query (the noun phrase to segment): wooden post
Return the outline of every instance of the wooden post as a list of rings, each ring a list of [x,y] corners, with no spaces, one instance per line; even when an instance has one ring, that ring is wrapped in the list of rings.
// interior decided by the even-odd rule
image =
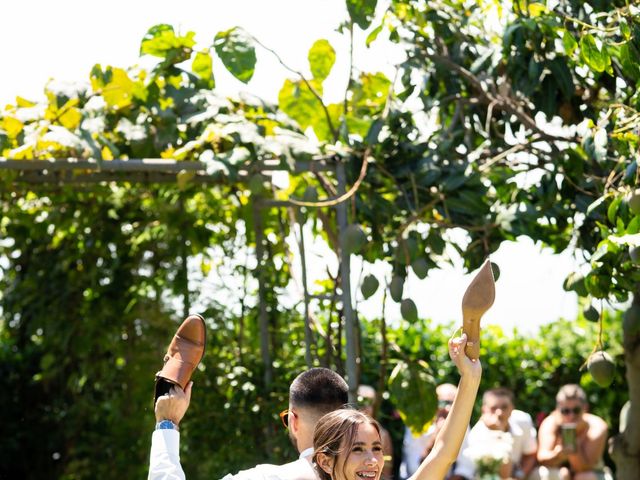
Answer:
[[[183,302],[183,319],[185,319],[189,316],[191,308],[188,282],[189,278],[188,271],[188,261],[187,242],[187,238],[185,234],[182,234],[180,238],[180,254],[181,263],[178,278],[182,288]],[[181,197],[178,203],[180,211],[184,211],[184,202]]]
[[[264,388],[264,399],[268,399],[270,395],[273,377],[273,368],[270,349],[269,320],[267,309],[266,291],[264,267],[264,231],[262,219],[262,207],[260,197],[256,198],[252,194],[252,208],[254,220],[254,227],[256,246],[256,255],[257,259],[256,274],[258,281],[258,291],[259,311],[258,318],[260,334],[260,343],[262,360],[264,368],[264,374],[263,378]],[[273,433],[272,429],[266,424],[262,430],[262,434],[264,439],[264,451],[269,459],[272,455]]]
[[[273,370],[271,356],[269,346],[269,322],[266,301],[266,290],[263,265],[264,259],[264,232],[261,211],[261,207],[258,200],[253,200],[253,209],[257,264],[256,271],[258,281],[259,313],[259,323],[261,352],[264,369],[264,385],[266,394],[270,392],[273,376]]]
[[[304,315],[305,337],[305,359],[307,367],[311,368],[313,365],[311,350],[311,346],[313,342],[312,333],[310,323],[310,316],[309,309],[310,297],[308,289],[307,278],[306,259],[304,237],[303,224],[300,220],[300,212],[293,208],[292,211],[295,222],[299,229],[298,247],[299,247],[301,262],[301,266],[302,284],[304,296]]]
[[[341,202],[336,206],[339,235],[340,250],[339,254],[340,262],[340,271],[343,307],[344,323],[346,342],[346,370],[347,382],[349,386],[349,402],[355,404],[357,397],[357,391],[359,380],[357,377],[357,364],[358,366],[356,335],[355,319],[351,301],[350,270],[350,254],[346,252],[345,243],[346,239],[345,235],[348,224],[347,211],[347,202]],[[338,162],[336,166],[336,172],[338,184],[338,197],[346,192],[346,178],[344,166],[343,162]]]

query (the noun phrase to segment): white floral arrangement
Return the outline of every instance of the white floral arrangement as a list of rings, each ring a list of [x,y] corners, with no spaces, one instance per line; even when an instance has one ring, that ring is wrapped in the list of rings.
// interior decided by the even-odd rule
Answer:
[[[501,465],[508,463],[511,456],[513,445],[513,438],[509,432],[489,430],[482,441],[470,446],[465,449],[465,455],[473,460],[476,469],[475,476],[477,479],[490,478],[499,478],[499,472]]]

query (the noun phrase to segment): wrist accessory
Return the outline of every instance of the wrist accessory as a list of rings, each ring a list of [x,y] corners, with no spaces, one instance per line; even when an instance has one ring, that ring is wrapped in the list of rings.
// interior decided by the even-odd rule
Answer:
[[[162,430],[166,429],[170,430],[174,430],[178,431],[179,429],[177,425],[175,424],[170,420],[165,419],[160,421],[156,423],[155,430]]]

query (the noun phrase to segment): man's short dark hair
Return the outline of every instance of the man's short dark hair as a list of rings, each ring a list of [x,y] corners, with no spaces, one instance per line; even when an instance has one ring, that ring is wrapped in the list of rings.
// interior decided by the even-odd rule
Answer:
[[[513,392],[509,389],[505,387],[499,387],[493,388],[488,390],[484,392],[483,397],[483,404],[485,401],[487,396],[491,395],[497,397],[508,398],[512,406],[514,404],[514,396]]]
[[[344,379],[338,374],[330,369],[322,368],[312,368],[296,376],[290,387],[289,398],[290,404],[294,407],[312,409],[318,414],[324,414],[342,407],[348,403],[348,386]]]

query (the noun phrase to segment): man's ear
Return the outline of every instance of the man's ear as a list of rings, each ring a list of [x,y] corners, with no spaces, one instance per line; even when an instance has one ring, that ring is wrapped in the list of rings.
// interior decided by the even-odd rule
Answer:
[[[327,455],[323,453],[318,453],[317,458],[317,465],[325,472],[329,475],[332,475],[333,473],[334,457]]]
[[[300,420],[298,415],[296,414],[290,413],[289,416],[289,430],[294,433],[294,434],[298,432],[300,428],[299,420]]]

